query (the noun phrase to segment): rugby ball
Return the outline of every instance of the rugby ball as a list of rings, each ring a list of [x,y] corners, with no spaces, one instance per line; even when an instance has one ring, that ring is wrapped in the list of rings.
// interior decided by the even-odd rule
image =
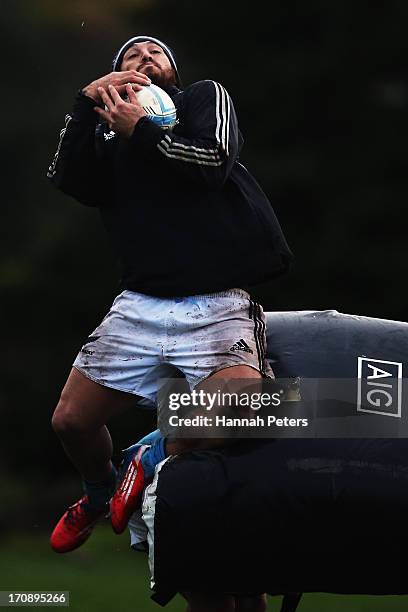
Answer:
[[[177,120],[176,115],[176,108],[170,96],[162,89],[156,85],[152,84],[148,86],[144,86],[141,90],[135,92],[138,101],[145,111],[149,119],[158,126],[164,129],[170,129],[175,125]]]

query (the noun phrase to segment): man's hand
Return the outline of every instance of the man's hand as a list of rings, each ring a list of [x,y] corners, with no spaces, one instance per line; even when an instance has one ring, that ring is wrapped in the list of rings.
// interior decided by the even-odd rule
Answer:
[[[98,87],[98,92],[103,102],[106,106],[108,110],[104,110],[98,107],[93,108],[108,124],[112,130],[126,138],[130,138],[137,123],[141,117],[146,116],[146,113],[140,104],[138,103],[136,95],[131,84],[127,83],[125,87],[129,101],[127,102],[121,98],[117,89],[112,85],[108,86],[109,95],[102,87]]]
[[[120,95],[124,93],[127,83],[131,83],[136,91],[140,90],[142,86],[146,86],[151,84],[150,78],[146,75],[135,70],[112,72],[94,81],[82,89],[83,93],[87,96],[94,99],[97,104],[102,106],[102,100],[99,91],[100,86],[106,91],[110,85],[115,86]]]

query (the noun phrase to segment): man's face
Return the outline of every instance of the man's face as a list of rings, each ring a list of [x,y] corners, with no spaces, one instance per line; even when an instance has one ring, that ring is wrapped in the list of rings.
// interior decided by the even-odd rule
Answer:
[[[163,87],[175,84],[175,73],[166,54],[160,46],[152,42],[148,41],[136,43],[128,49],[124,55],[121,66],[121,70],[135,70],[147,75],[154,84]]]

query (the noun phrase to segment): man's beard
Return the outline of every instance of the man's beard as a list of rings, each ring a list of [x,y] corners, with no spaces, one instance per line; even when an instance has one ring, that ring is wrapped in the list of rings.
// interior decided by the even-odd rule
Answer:
[[[165,90],[175,85],[175,74],[173,68],[166,71],[147,70],[143,72],[151,79],[152,83],[160,87]]]

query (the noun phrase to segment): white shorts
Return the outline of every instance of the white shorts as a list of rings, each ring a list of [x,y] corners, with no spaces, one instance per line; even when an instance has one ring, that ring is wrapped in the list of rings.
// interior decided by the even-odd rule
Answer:
[[[176,298],[158,298],[126,290],[116,297],[108,314],[87,339],[75,360],[73,366],[90,379],[102,385],[137,395],[145,399],[142,403],[149,407],[155,407],[160,379],[184,375],[191,389],[215,372],[236,365],[247,365],[259,371],[265,377],[273,377],[273,372],[266,358],[266,329],[264,313],[261,306],[251,300],[249,294],[239,288],[213,294]]]

